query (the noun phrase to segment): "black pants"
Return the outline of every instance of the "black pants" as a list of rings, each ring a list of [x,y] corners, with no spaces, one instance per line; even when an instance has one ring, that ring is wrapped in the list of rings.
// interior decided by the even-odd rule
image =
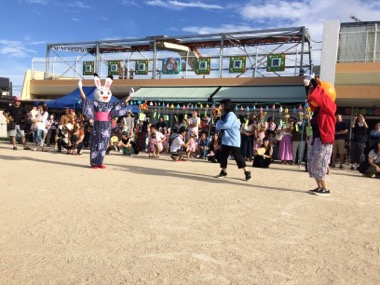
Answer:
[[[221,150],[220,164],[221,168],[227,168],[227,163],[229,154],[231,153],[235,160],[239,169],[246,167],[246,165],[245,158],[241,155],[240,151],[240,147],[235,147],[226,145],[222,145]]]

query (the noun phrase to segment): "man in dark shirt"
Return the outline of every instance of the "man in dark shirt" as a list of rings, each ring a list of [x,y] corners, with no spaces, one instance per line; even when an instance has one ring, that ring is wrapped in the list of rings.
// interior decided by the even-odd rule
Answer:
[[[345,162],[345,156],[346,152],[345,143],[347,135],[349,131],[349,127],[347,123],[342,120],[342,114],[338,113],[336,113],[336,118],[335,135],[335,139],[333,147],[331,167],[335,169],[335,166],[337,154],[339,154],[340,160],[340,169],[341,169],[345,168],[343,166]]]
[[[13,105],[10,106],[4,110],[3,114],[5,117],[7,121],[7,126],[9,133],[9,137],[11,138],[11,142],[13,146],[13,150],[17,150],[16,141],[16,136],[17,134],[21,137],[24,148],[24,150],[30,150],[30,148],[26,146],[25,134],[24,130],[26,121],[26,113],[23,107],[21,107],[21,103],[20,99],[16,97]]]

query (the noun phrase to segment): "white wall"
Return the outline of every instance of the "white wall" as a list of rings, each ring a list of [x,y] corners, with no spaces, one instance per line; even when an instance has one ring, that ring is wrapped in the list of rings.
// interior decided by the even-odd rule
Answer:
[[[3,115],[3,111],[0,111],[0,137],[4,138],[8,136],[7,131],[7,126],[6,119]]]
[[[320,78],[321,80],[329,82],[334,86],[335,80],[335,75],[337,59],[338,45],[339,38],[340,24],[338,20],[330,20],[324,22],[322,45],[321,63]]]

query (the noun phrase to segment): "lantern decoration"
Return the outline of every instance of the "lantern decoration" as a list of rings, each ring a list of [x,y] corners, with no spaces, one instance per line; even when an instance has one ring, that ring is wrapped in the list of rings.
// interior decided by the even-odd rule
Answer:
[[[246,112],[249,112],[250,110],[249,106],[246,107]]]
[[[267,107],[266,105],[266,111],[270,110],[269,109],[268,105]]]
[[[272,110],[275,110],[276,108],[274,103],[272,106]]]
[[[166,108],[169,108],[169,103],[167,103],[166,106]]]
[[[285,108],[284,113],[287,114],[288,114],[289,111],[288,108]]]
[[[172,109],[174,108],[174,104],[172,103],[170,106],[171,110]]]
[[[296,114],[297,112],[297,110],[294,106],[293,110],[293,114]]]
[[[260,113],[264,112],[263,111],[263,108],[261,106],[260,108]]]
[[[279,108],[279,113],[282,113],[283,111],[283,107],[281,105]]]
[[[301,104],[300,104],[298,108],[298,111],[303,111],[303,108]]]
[[[253,108],[254,112],[256,109],[256,105],[254,105]]]
[[[178,110],[180,107],[180,105],[178,103],[176,107]]]

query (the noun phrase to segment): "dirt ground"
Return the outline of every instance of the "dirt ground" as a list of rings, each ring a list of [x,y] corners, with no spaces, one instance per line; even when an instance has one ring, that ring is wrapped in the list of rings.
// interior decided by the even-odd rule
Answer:
[[[89,150],[84,150],[83,156],[72,156],[60,153],[17,150],[13,151],[9,143],[2,141],[0,145],[1,178],[0,203],[0,284],[241,284],[380,284],[380,179],[362,177],[356,171],[334,169],[327,179],[332,196],[321,197],[308,194],[306,190],[316,188],[313,180],[309,178],[303,167],[274,164],[268,169],[252,169],[253,179],[246,183],[242,170],[238,170],[234,161],[229,162],[227,179],[217,179],[213,177],[220,172],[219,165],[200,160],[173,163],[165,154],[159,159],[151,159],[144,153],[132,158],[115,152],[105,158],[106,170],[89,168]]]

